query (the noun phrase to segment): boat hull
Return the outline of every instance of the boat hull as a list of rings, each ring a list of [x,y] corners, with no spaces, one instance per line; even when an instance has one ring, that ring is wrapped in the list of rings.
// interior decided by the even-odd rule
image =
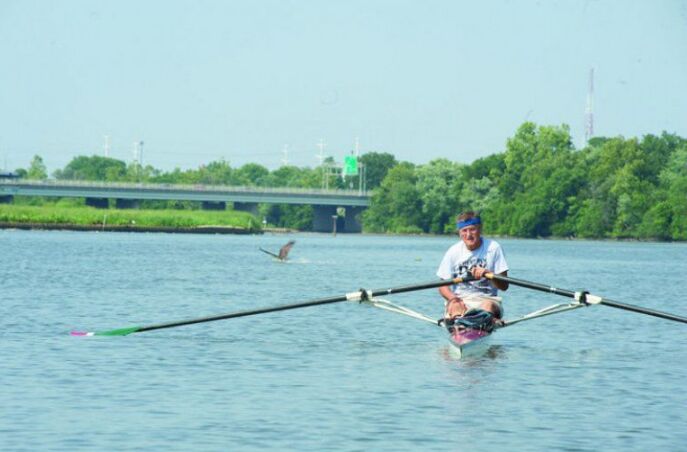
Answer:
[[[449,340],[459,357],[472,356],[483,353],[488,347],[489,339],[491,333],[483,330],[473,329],[463,329],[454,331],[449,334]]]

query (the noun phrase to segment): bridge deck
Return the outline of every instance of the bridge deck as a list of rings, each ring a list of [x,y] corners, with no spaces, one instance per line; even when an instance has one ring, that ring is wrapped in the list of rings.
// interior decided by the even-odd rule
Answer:
[[[157,184],[92,182],[78,181],[56,181],[0,180],[0,196],[22,195],[27,196],[105,198],[151,200],[176,200],[218,202],[301,204],[319,205],[369,207],[370,197],[369,193],[350,190],[324,190],[293,188],[235,187],[230,186]]]

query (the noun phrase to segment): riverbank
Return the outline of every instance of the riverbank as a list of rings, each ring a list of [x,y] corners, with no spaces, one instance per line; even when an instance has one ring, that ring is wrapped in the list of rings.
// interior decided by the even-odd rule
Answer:
[[[166,210],[108,209],[96,209],[88,207],[64,207],[48,206],[0,205],[0,229],[23,229],[132,232],[159,232],[225,234],[262,234],[262,228],[257,218],[250,213],[235,211]]]
[[[254,231],[242,228],[213,226],[203,226],[186,228],[178,227],[150,227],[127,225],[82,225],[55,223],[12,223],[0,222],[0,229],[39,230],[58,230],[81,231],[116,232],[152,232],[175,233],[223,234],[262,234],[262,231]]]

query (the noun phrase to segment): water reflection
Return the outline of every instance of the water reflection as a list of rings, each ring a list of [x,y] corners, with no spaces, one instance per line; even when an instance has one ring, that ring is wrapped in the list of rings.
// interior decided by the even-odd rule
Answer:
[[[439,350],[439,355],[444,361],[452,363],[458,363],[463,367],[480,367],[487,360],[496,360],[505,359],[507,355],[506,348],[502,345],[493,344],[474,351],[463,356],[451,345],[442,346]]]

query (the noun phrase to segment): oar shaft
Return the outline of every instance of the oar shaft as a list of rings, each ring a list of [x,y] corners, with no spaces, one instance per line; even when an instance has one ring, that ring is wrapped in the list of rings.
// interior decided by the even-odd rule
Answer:
[[[575,292],[569,290],[557,288],[538,283],[500,275],[486,272],[485,277],[489,279],[502,281],[511,284],[531,289],[555,294],[571,298],[575,298]]]
[[[456,284],[473,280],[473,277],[467,278],[456,278],[452,280],[446,280],[432,281],[427,283],[404,286],[394,288],[380,289],[373,290],[368,292],[371,296],[375,297],[421,290],[441,287]]]
[[[232,313],[218,315],[178,321],[163,323],[140,327],[136,332],[148,331],[168,328],[193,324],[202,323],[221,320],[260,314],[280,311],[299,308],[326,304],[345,301],[346,297],[337,296],[337,297],[326,298],[307,302],[283,305],[256,309],[232,312]]]
[[[145,326],[130,327],[107,331],[91,333],[81,332],[72,332],[71,334],[77,336],[91,335],[106,336],[121,336],[135,333],[169,328],[247,316],[294,309],[327,304],[344,301],[358,301],[368,297],[374,297],[446,286],[472,280],[472,278],[456,278],[452,280],[442,280],[393,288],[379,289],[369,291],[361,290],[344,295],[318,299],[304,302],[240,311],[212,316],[176,321]]]
[[[687,317],[685,317],[669,313],[620,302],[601,297],[591,295],[587,294],[586,296],[595,303],[602,304],[607,306],[634,312],[652,316],[683,323],[687,323]],[[511,284],[531,289],[563,296],[570,298],[577,299],[582,293],[576,292],[565,289],[561,289],[534,282],[513,278],[491,273],[485,273],[487,279],[503,281]]]
[[[141,332],[194,324],[261,314],[314,306],[334,303],[348,300],[355,299],[355,294],[363,294],[360,292],[340,296],[336,296],[297,303],[240,311],[224,314],[193,319],[170,322],[141,327],[135,332]],[[433,281],[428,283],[368,291],[369,296],[374,297],[420,290],[460,283],[463,279],[458,278],[454,280]]]
[[[623,303],[605,298],[602,298],[600,304],[625,310],[635,312],[660,318],[679,322],[687,324],[687,317],[680,316],[675,314],[665,312]]]

